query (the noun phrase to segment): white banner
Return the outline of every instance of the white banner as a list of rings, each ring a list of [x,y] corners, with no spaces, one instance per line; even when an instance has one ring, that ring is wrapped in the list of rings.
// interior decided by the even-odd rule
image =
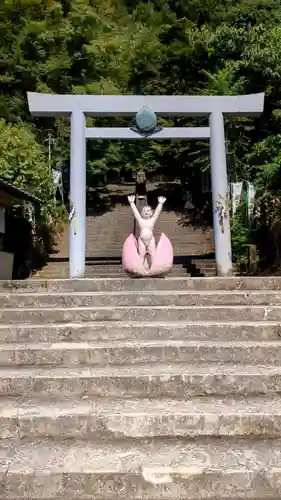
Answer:
[[[25,211],[26,217],[30,224],[31,224],[32,230],[34,233],[36,228],[35,210],[33,204],[29,204],[25,206]]]
[[[247,184],[247,188],[248,206],[248,218],[251,219],[249,218],[253,215],[254,209],[255,200],[256,190],[253,184],[249,182]]]
[[[53,182],[55,189],[55,193],[54,195],[55,197],[58,189],[62,199],[62,202],[64,197],[63,192],[63,183],[62,174],[61,170],[59,170],[55,168],[53,168],[52,171]]]
[[[243,182],[237,182],[235,183],[231,183],[231,194],[232,210],[232,214],[236,214],[235,213],[241,201],[242,194],[243,188]]]
[[[56,188],[57,187],[62,184],[62,175],[61,171],[54,169],[52,169],[52,172],[53,182]]]

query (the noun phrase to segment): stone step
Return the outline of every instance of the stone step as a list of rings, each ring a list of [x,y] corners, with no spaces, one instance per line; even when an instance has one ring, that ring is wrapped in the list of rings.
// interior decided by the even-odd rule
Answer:
[[[182,320],[189,321],[260,321],[265,320],[276,321],[280,321],[281,317],[281,306],[246,306],[241,305],[237,306],[128,306],[117,306],[113,308],[104,306],[94,307],[68,307],[22,308],[14,308],[0,309],[0,324],[24,322],[28,323],[37,322],[42,322],[103,321],[176,321]]]
[[[195,255],[195,256],[210,252],[211,250],[208,244],[207,246],[204,241],[198,241],[196,242],[191,242],[184,244],[181,243],[173,244],[174,255],[190,256]],[[116,245],[104,246],[99,247],[101,248],[96,248],[94,243],[90,242],[92,243],[86,244],[86,257],[101,257],[105,256],[117,258],[121,258],[122,248],[123,245],[118,242]],[[91,237],[96,240],[98,235]],[[66,246],[67,254],[68,256],[68,250]]]
[[[98,258],[102,258],[105,256],[110,257],[113,259],[120,259],[121,253],[120,247],[117,248],[107,249],[102,248],[99,252],[93,250],[95,250],[92,245],[88,248],[86,248],[86,259],[89,259],[93,257]]]
[[[255,305],[266,306],[281,306],[281,291],[252,291],[246,292],[241,290],[229,291],[196,291],[192,290],[150,291],[145,290],[130,292],[123,291],[107,292],[67,292],[63,293],[59,292],[53,292],[52,294],[40,292],[15,293],[0,293],[0,306],[4,308],[58,307],[67,306],[65,307],[132,306],[215,306],[219,305],[228,306],[238,305],[249,306]]]
[[[213,263],[208,264],[204,264],[192,263],[192,267],[195,267],[199,269],[214,270],[216,270],[216,264],[211,264]]]
[[[196,257],[203,253],[207,253],[211,250],[209,248],[204,246],[201,242],[196,245],[190,246],[191,245],[186,245],[183,247],[174,246],[174,257]],[[102,249],[98,251],[91,245],[86,248],[86,258],[90,259],[94,257],[95,259],[107,257],[114,259],[120,259],[122,247],[118,246],[111,249],[106,248],[102,248]],[[66,251],[64,255],[65,258],[68,258],[68,251]]]
[[[216,265],[216,261],[213,259],[207,259],[203,261],[191,257],[191,261],[192,265],[194,265],[200,267],[215,267]]]
[[[103,277],[112,278],[116,278],[120,277],[120,273],[98,273],[89,271],[85,273],[85,278],[93,279],[98,278],[105,278]],[[175,272],[171,273],[171,276],[174,277],[185,277],[189,275],[187,273],[183,271],[178,271],[180,272]],[[124,271],[124,276],[128,276],[127,275]]]
[[[91,266],[87,266],[85,272],[85,278],[88,278],[92,276],[95,278],[123,278],[127,276],[127,275],[123,269],[110,270],[104,269],[96,269]],[[58,276],[63,273],[67,279],[69,273],[69,269],[68,266],[55,266],[57,267],[50,266],[46,271],[51,275],[51,274],[54,276]]]
[[[106,264],[100,263],[96,264],[95,262],[88,261],[86,264],[86,269],[91,267],[91,270],[95,270],[99,272],[102,272],[106,271],[111,272],[124,272],[124,270],[121,264],[121,263],[112,264],[108,263],[109,264],[105,263]],[[174,264],[173,269],[174,270],[186,270],[186,266],[182,264]],[[215,266],[212,264],[213,265],[203,266],[207,269],[211,269]],[[59,267],[58,263],[55,265]],[[68,267],[68,262],[67,265]]]
[[[117,256],[116,259],[116,263],[105,262],[103,263],[98,261],[98,262],[91,261],[89,257],[87,257],[86,268],[96,269],[98,271],[118,272],[123,272],[123,268],[121,263],[117,262]],[[216,263],[197,264],[197,262],[190,263],[186,260],[187,264],[182,263],[178,263],[174,264],[172,270],[185,269],[191,267],[195,267],[205,269],[216,269]],[[67,260],[61,262],[59,261],[52,260],[48,262],[48,266],[51,266],[55,268],[59,268],[64,267],[68,268],[69,264],[68,257]]]
[[[106,271],[98,272],[94,269],[88,268],[85,273],[85,278],[89,279],[102,278],[127,278],[129,277],[126,272],[122,271],[122,272],[116,271],[118,272],[108,272]],[[69,272],[68,268],[60,268],[54,269],[50,267],[44,272],[39,274],[39,276],[44,276],[44,279],[52,279],[57,278],[59,279],[64,278],[68,278]],[[184,278],[190,275],[184,270],[173,270],[168,276],[175,277],[182,277]]]
[[[118,226],[118,235],[115,226],[115,228],[109,226],[108,222],[105,222],[106,227],[102,232],[100,228],[86,226],[86,245],[89,247],[96,248],[99,244],[99,248],[101,248],[100,242],[109,248],[111,247],[118,248],[116,247],[122,248],[124,242],[127,237],[132,233],[133,229],[133,222],[126,223],[121,226],[119,221],[115,221]]]
[[[92,273],[100,273],[98,274],[107,273],[120,273],[124,274],[124,270],[122,266],[120,265],[97,265],[89,263],[87,263],[86,266],[86,273],[89,269]]]
[[[121,258],[120,256],[116,258],[107,256],[102,257],[90,256],[89,256],[86,261],[86,265],[92,265],[100,267],[108,266],[113,267],[122,267]]]
[[[281,277],[268,277],[264,278],[258,277],[208,278],[190,278],[185,278],[131,279],[128,278],[105,279],[63,279],[43,280],[38,279],[5,281],[0,281],[0,291],[5,292],[11,292],[44,291],[50,293],[56,291],[67,292],[72,292],[87,291],[91,292],[98,291],[136,291],[151,290],[155,291],[174,290],[214,290],[245,290],[243,291],[257,290],[268,291],[281,290]]]
[[[181,249],[187,252],[189,248],[197,248],[202,255],[202,248],[206,248],[208,252],[209,251],[213,249],[211,248],[210,250],[210,244],[203,235],[203,237],[198,236],[196,237],[185,236],[184,238],[180,237],[176,239],[171,235],[166,235],[169,236],[174,250],[177,249]],[[157,243],[157,238],[156,241]],[[121,247],[122,249],[122,244]],[[119,248],[120,250],[120,245]]]
[[[127,274],[122,267],[118,268],[119,267],[113,268],[107,268],[105,265],[104,268],[88,265],[87,265],[85,271],[86,275],[90,273],[97,277],[103,277],[112,276],[117,278],[121,278],[128,275]],[[182,266],[178,266],[173,268],[169,274],[169,276],[182,276],[186,277],[187,273],[187,268]],[[68,266],[56,266],[49,267],[53,272],[60,271],[63,267],[67,273],[69,269]],[[199,268],[208,271],[214,271],[214,268]]]
[[[127,276],[127,273],[122,268],[120,269],[108,269],[105,267],[102,269],[97,269],[93,266],[87,265],[85,271],[86,275],[90,273],[94,275],[97,275],[97,277],[105,277],[110,276],[118,278],[123,276]],[[186,269],[182,267],[178,267],[173,269],[172,269],[169,275],[182,276],[186,275]]]
[[[114,235],[115,239],[108,239],[108,228],[106,235],[96,231],[89,233],[87,231],[86,238],[86,247],[91,249],[94,255],[95,253],[95,248],[98,249],[97,244],[97,237],[100,241],[102,239],[107,240],[103,243],[106,245],[104,249],[110,256],[109,249],[118,249],[121,254],[122,247],[125,240],[132,232],[131,230],[122,229],[118,230],[121,232],[117,240],[116,238],[116,234]],[[186,248],[194,246],[202,245],[210,249],[211,241],[203,236],[201,235],[194,235],[190,233],[186,235],[176,237],[171,234],[167,231],[164,231],[171,241],[173,248],[179,247],[187,249]],[[156,235],[156,245],[160,238],[161,232]],[[101,251],[101,245],[98,250]]]
[[[171,340],[129,341],[69,342],[42,343],[36,344],[31,343],[25,344],[0,344],[0,367],[25,366],[63,366],[67,367],[90,366],[123,365],[128,367],[132,364],[161,363],[182,363],[194,364],[207,363],[258,364],[267,363],[271,365],[280,365],[281,353],[281,338],[277,341],[269,342],[237,341],[228,342]]]
[[[151,443],[138,442],[132,446],[128,443],[116,444],[102,443],[98,444],[72,440],[71,444],[49,440],[22,442],[13,447],[5,446],[1,452],[2,457],[1,500],[9,500],[67,499],[74,500],[111,500],[143,499],[158,500],[162,499],[177,500],[206,500],[239,499],[280,500],[281,467],[280,440],[257,439],[247,442],[240,440],[230,441],[226,439],[209,438],[188,442],[174,440]]]
[[[201,231],[194,231],[193,229],[189,230],[185,228],[180,227],[175,231],[171,230],[169,226],[171,224],[168,220],[167,223],[162,225],[162,227],[158,227],[154,233],[155,238],[157,243],[159,239],[162,232],[164,232],[171,240],[173,244],[174,241],[182,243],[187,243],[190,241],[195,242],[199,240],[211,242],[212,238],[208,235],[204,235]],[[124,216],[123,214],[117,214],[118,219],[118,229],[120,242],[124,243],[124,239],[133,232],[134,227],[134,223],[133,219],[129,220],[122,220]],[[102,231],[93,224],[91,225],[87,222],[86,229],[86,236],[89,242],[90,237],[95,237],[95,238],[99,235],[107,239],[110,243],[110,244],[114,244],[114,239],[109,240],[108,237],[108,228],[104,227]],[[116,234],[116,227],[112,228],[111,226],[111,230],[114,229]],[[99,233],[98,234],[97,229],[99,229]]]
[[[216,272],[215,270],[205,270],[201,269],[197,272],[187,273],[187,276],[193,277],[191,276],[209,277],[215,277],[217,273]]]
[[[118,246],[109,248],[102,248],[97,251],[93,245],[86,246],[86,255],[87,259],[93,258],[97,259],[98,258],[102,258],[106,256],[116,259],[120,259],[122,250],[122,246]],[[202,243],[198,242],[198,244],[189,245],[181,246],[177,245],[173,247],[174,251],[174,257],[180,256],[185,257],[187,256],[194,257],[203,253],[207,253],[211,250]],[[68,252],[67,250],[65,257],[68,257]]]
[[[78,367],[69,369],[64,367],[38,367],[4,368],[0,369],[0,396],[20,396],[24,394],[25,398],[37,396],[48,398],[52,396],[103,397],[156,398],[168,397],[178,399],[186,399],[192,396],[250,396],[265,395],[270,398],[281,393],[281,366],[264,365],[235,365],[219,363],[213,364],[202,363],[194,365],[155,363],[140,365],[98,367]]]
[[[157,229],[155,232],[155,236],[156,242],[158,242],[162,232],[164,232],[171,241],[172,245],[174,246],[178,244],[182,246],[182,247],[191,245],[199,242],[206,245],[206,246],[212,244],[212,238],[209,237],[200,232],[188,231],[184,232],[181,230],[174,232],[170,231],[169,229],[163,228],[163,231]],[[125,236],[124,232],[122,236]]]
[[[188,400],[167,399],[163,400],[151,399],[93,399],[87,398],[78,400],[74,399],[52,399],[48,401],[38,398],[28,399],[24,398],[2,398],[0,402],[0,439],[19,439],[54,438],[59,440],[68,439],[85,439],[96,442],[106,441],[110,442],[131,439],[147,439],[160,437],[179,438],[210,437],[252,437],[281,438],[281,399],[279,395],[272,398],[261,397],[251,398],[214,398],[210,397],[192,398]]]
[[[200,269],[204,269],[208,270],[208,269],[212,270],[214,269],[215,271],[216,267],[216,264],[211,263],[207,264],[199,264],[195,262],[191,264],[193,265],[192,266],[197,268]]]
[[[97,264],[93,262],[93,263],[89,261],[86,264],[86,269],[91,267],[91,270],[95,270],[99,272],[106,272],[104,271],[111,272],[124,272],[124,270],[121,264],[117,263],[118,264],[103,264],[99,263]],[[173,270],[180,270],[185,269],[182,264],[176,264],[173,266]]]
[[[281,327],[280,322],[228,322],[187,322],[183,321],[177,322],[118,322],[99,322],[41,323],[0,325],[0,342],[19,343],[36,342],[84,342],[106,340],[110,341],[121,340],[150,340],[165,339],[202,341],[209,340],[225,342],[240,341],[279,341],[281,337]]]
[[[37,273],[36,277],[47,280],[56,279],[68,279],[68,270],[61,270],[54,272],[50,269],[47,270],[49,271]],[[177,273],[173,272],[168,275],[171,277],[183,277],[181,278],[191,277],[194,275],[201,277],[216,277],[216,271],[201,271],[197,270],[199,271],[194,273],[183,272]],[[106,277],[112,279],[117,278],[121,276],[125,277],[125,276],[129,278],[125,272],[122,276],[121,273],[115,274],[96,274],[95,272],[91,273],[85,272],[85,278],[89,279],[102,278]]]
[[[124,273],[124,270],[122,266],[118,264],[116,265],[104,264],[106,265],[98,264],[100,265],[93,264],[90,262],[86,262],[86,272],[89,268],[93,272],[97,272],[101,274],[104,273]],[[186,266],[178,264],[173,266],[172,271],[173,272],[180,270],[184,270],[196,268],[198,269],[211,270],[216,270],[216,266],[212,264],[208,265],[199,265],[201,266],[193,265],[186,265]],[[68,262],[49,262],[48,266],[55,270],[59,270],[62,268],[69,269],[69,266]]]

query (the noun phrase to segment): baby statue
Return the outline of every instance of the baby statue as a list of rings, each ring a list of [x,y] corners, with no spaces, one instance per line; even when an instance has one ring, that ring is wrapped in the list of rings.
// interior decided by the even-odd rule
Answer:
[[[153,215],[152,210],[150,206],[145,206],[142,210],[140,215],[135,204],[135,195],[130,195],[132,196],[128,196],[128,200],[132,209],[134,215],[139,227],[140,231],[140,235],[138,239],[138,252],[144,265],[146,258],[147,253],[151,259],[155,252],[156,246],[155,239],[153,235],[153,230],[156,222],[161,212],[166,199],[165,197],[158,197],[158,205]]]

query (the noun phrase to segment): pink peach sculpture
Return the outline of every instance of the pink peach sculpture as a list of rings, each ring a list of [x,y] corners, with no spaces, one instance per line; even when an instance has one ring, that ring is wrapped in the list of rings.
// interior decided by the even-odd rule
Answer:
[[[158,205],[153,215],[152,210],[150,206],[145,206],[142,210],[140,215],[135,204],[135,196],[129,196],[128,199],[134,215],[139,227],[140,233],[138,240],[131,233],[125,241],[122,253],[122,264],[125,271],[132,276],[143,277],[163,276],[169,273],[173,266],[173,248],[171,243],[166,235],[162,233],[157,246],[153,233],[154,226],[161,212],[166,199],[163,197],[158,197]]]

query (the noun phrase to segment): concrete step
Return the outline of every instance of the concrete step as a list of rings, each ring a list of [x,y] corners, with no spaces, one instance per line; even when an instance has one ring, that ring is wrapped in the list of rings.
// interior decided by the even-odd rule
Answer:
[[[238,341],[234,342],[196,341],[173,340],[125,341],[74,342],[26,344],[0,344],[0,367],[25,366],[63,366],[67,367],[90,366],[123,365],[128,367],[132,364],[161,363],[181,363],[194,364],[207,363],[258,364],[267,363],[271,365],[280,365],[281,353],[281,337],[278,341],[268,342]]]
[[[200,266],[215,266],[216,264],[216,262],[214,258],[205,258],[207,259],[197,258],[198,259],[193,258],[191,261],[193,265],[194,264]]]
[[[103,269],[97,269],[93,266],[86,266],[86,270],[85,272],[86,276],[91,275],[94,277],[115,277],[117,278],[127,276],[127,273],[122,269],[115,269],[109,270],[105,268]],[[187,273],[185,268],[181,267],[177,267],[179,268],[172,269],[170,273],[169,272],[169,276],[181,276],[185,277]]]
[[[23,398],[2,398],[0,402],[0,439],[40,439],[51,438],[59,440],[70,439],[77,439],[95,442],[108,441],[111,445],[114,441],[159,438],[230,437],[252,437],[281,438],[281,399],[279,395],[271,398],[262,397],[248,398],[231,398],[193,397],[188,400],[164,399],[96,399],[87,398],[81,399],[52,399],[48,401],[38,398],[29,399]]]
[[[89,241],[86,244],[86,252],[89,252],[89,256],[97,257],[97,254],[102,255],[101,252],[105,255],[111,256],[111,252],[118,252],[119,257],[121,256],[123,244],[126,238],[129,234],[123,233],[123,237],[122,240],[107,244],[96,246],[96,240],[100,237],[99,233],[88,237]],[[176,242],[172,239],[171,241],[174,251],[181,250],[184,252],[183,255],[188,255],[188,249],[192,248],[197,250],[199,255],[202,255],[202,248],[207,253],[213,250],[209,243],[208,244],[204,238],[198,238],[195,240],[189,240],[185,242],[181,241]],[[65,248],[68,249],[67,245]]]
[[[188,235],[180,236],[176,238],[167,231],[164,231],[165,233],[169,238],[172,244],[173,248],[173,249],[180,248],[185,249],[185,251],[190,247],[195,247],[199,249],[200,246],[208,248],[210,252],[210,242],[206,240],[207,239],[203,236],[199,235],[193,236],[195,235]],[[157,244],[159,238],[157,236],[156,238],[156,242]],[[127,235],[124,234],[124,241]],[[119,249],[122,248],[122,243],[119,247]],[[116,248],[115,245],[114,248]]]
[[[192,264],[192,266],[197,268],[198,269],[212,270],[216,270],[216,265],[214,264],[199,264],[196,263]]]
[[[85,277],[89,279],[102,278],[127,278],[129,277],[125,271],[109,272],[105,270],[100,272],[90,268],[86,268]],[[56,278],[60,279],[64,278],[67,279],[69,274],[68,268],[60,268],[54,269],[50,267],[44,271],[39,274],[39,276],[44,276],[44,279],[52,279]],[[174,270],[168,275],[171,277],[186,277],[190,275],[183,269],[181,270]]]
[[[122,246],[111,247],[111,249],[103,247],[97,251],[93,245],[88,246],[90,247],[86,247],[86,254],[87,260],[94,257],[95,259],[100,258],[108,257],[114,259],[120,259],[122,250]],[[185,257],[185,256],[196,257],[201,254],[210,252],[210,248],[205,246],[201,243],[194,245],[174,246],[174,257],[180,256]],[[63,256],[68,257],[68,249]]]
[[[86,266],[86,273],[91,272],[92,274],[96,274],[103,275],[106,277],[107,274],[116,274],[118,278],[118,276],[126,274],[122,266],[99,266],[88,264]],[[179,266],[174,266],[169,275],[177,274],[177,273],[181,274],[181,273],[186,275],[187,271],[187,268],[182,266],[183,265],[177,265]],[[61,268],[57,265],[56,268],[52,268],[58,270]],[[203,268],[207,270],[211,270],[214,268]],[[68,266],[67,269],[68,271]]]
[[[106,340],[111,341],[122,340],[139,341],[165,339],[200,341],[210,340],[223,342],[242,341],[279,341],[281,337],[281,327],[280,322],[265,321],[261,322],[246,322],[242,321],[232,322],[227,321],[223,322],[212,321],[208,322],[188,322],[184,321],[174,322],[126,322],[122,321],[114,322],[88,322],[42,323],[38,324],[34,323],[30,324],[26,323],[0,325],[0,342],[18,343],[63,342],[86,342]]]
[[[68,279],[68,270],[65,270],[53,272],[52,270],[48,270],[48,272],[41,272],[35,276],[46,280],[57,279]],[[199,271],[194,273],[182,272],[176,272],[178,273],[173,272],[168,276],[173,277],[178,277],[176,278],[183,277],[181,278],[191,277],[194,275],[200,277],[214,277],[217,275],[213,270],[212,272],[208,271]],[[94,272],[86,272],[84,277],[88,279],[103,278],[108,278],[113,279],[121,277],[126,277],[131,278],[126,273],[122,274],[121,273],[115,274],[98,274]]]
[[[139,279],[124,278],[108,279],[63,279],[43,280],[38,279],[5,281],[0,281],[0,291],[5,292],[25,292],[29,291],[62,292],[72,292],[87,291],[91,292],[98,291],[137,291],[150,290],[156,291],[179,290],[207,290],[211,291],[224,290],[244,290],[246,292],[252,290],[275,291],[281,290],[281,277],[256,277],[210,278],[190,278],[163,278],[153,279],[149,278]]]
[[[96,273],[96,272],[100,274],[105,273],[120,273],[124,274],[124,270],[122,266],[120,264],[118,265],[97,265],[89,263],[87,263],[86,266],[86,273],[89,269],[92,273]]]
[[[110,264],[111,263],[106,264],[98,263],[98,264],[88,261],[86,264],[86,269],[89,268],[94,271],[94,270],[98,272],[124,272],[124,270],[121,264],[122,263]],[[182,264],[174,264],[173,269],[174,270],[186,270],[186,266],[185,268]],[[206,268],[206,269],[214,267],[212,266],[214,265],[207,267]],[[59,267],[57,263],[56,265]]]
[[[252,291],[246,292],[241,290],[229,291],[196,291],[192,290],[150,291],[145,290],[130,292],[126,291],[104,292],[53,292],[52,294],[40,292],[12,293],[0,293],[0,304],[1,308],[29,308],[60,307],[64,306],[68,307],[129,306],[185,306],[189,307],[194,306],[215,306],[219,305],[228,306],[236,306],[240,305],[247,306],[281,306],[281,291]]]
[[[117,306],[113,308],[104,306],[94,307],[65,307],[55,308],[51,307],[39,308],[0,308],[0,324],[24,322],[28,323],[37,322],[52,322],[111,321],[177,321],[181,320],[188,321],[260,321],[264,320],[275,321],[280,321],[281,317],[281,306],[246,306],[241,305],[237,306],[128,306]]]
[[[98,264],[87,261],[86,264],[86,270],[89,268],[98,272],[125,272],[121,264]],[[192,268],[196,267],[199,269],[213,270],[216,269],[215,264],[198,265],[194,264],[188,265],[179,264],[175,264],[172,269],[172,271],[185,269],[192,267]],[[60,269],[63,267],[67,269],[69,268],[69,264],[67,260],[67,262],[48,262],[48,265],[55,269]]]
[[[104,233],[99,230],[95,229],[86,232],[86,245],[94,249],[97,245],[97,238],[103,239],[107,248],[119,248],[120,253],[125,240],[132,232],[132,224],[130,228],[124,226],[119,228],[119,221],[118,223],[118,239],[116,239],[116,234],[108,236],[108,227]],[[190,246],[200,244],[208,246],[213,242],[210,238],[206,238],[204,235],[191,233],[181,234],[176,235],[165,229],[164,232],[170,240],[174,248],[177,244],[184,248]],[[162,231],[157,231],[155,235],[156,245],[160,238]]]
[[[192,266],[197,268],[198,269],[215,270],[216,270],[216,264],[211,264],[213,263],[208,264],[204,264],[192,263]]]
[[[55,499],[86,500],[93,498],[99,500],[115,500],[117,496],[121,500],[135,500],[144,499],[157,500],[165,498],[171,500],[220,500],[224,499],[239,500],[268,499],[279,500],[281,476],[280,440],[257,439],[247,442],[238,439],[233,442],[223,439],[208,438],[189,442],[180,442],[174,439],[166,442],[127,444],[91,443],[75,440],[68,444],[51,440],[33,441],[20,444],[11,449],[5,447],[2,452],[2,500],[15,499],[22,500]]]
[[[108,274],[98,274],[93,272],[93,273],[90,272],[85,274],[85,277],[90,279],[99,278],[104,278],[105,276],[112,279],[117,278],[120,276],[120,272],[119,274],[112,274],[114,273]],[[188,274],[183,272],[179,272],[175,273],[172,273],[171,276],[174,277],[184,277],[188,276]],[[124,273],[124,276],[126,276],[126,273]]]
[[[0,396],[12,397],[25,395],[25,398],[37,396],[48,398],[52,396],[100,397],[157,398],[168,397],[178,399],[186,399],[192,396],[250,396],[265,395],[270,398],[281,393],[281,366],[264,365],[236,365],[220,363],[208,364],[202,363],[194,365],[158,363],[126,366],[86,367],[67,368],[63,367],[38,367],[4,368],[0,369]]]
[[[216,272],[215,270],[211,271],[200,270],[199,273],[193,272],[194,273],[189,273],[186,275],[192,277],[192,276],[209,277],[214,277],[216,276]]]
[[[86,265],[86,272],[87,272],[89,268],[94,274],[96,272],[101,274],[104,273],[104,274],[108,273],[120,273],[124,274],[124,270],[121,264],[115,265],[106,264],[106,265],[99,264],[99,265],[88,263]],[[185,269],[181,266],[174,266],[174,269],[179,270]]]

